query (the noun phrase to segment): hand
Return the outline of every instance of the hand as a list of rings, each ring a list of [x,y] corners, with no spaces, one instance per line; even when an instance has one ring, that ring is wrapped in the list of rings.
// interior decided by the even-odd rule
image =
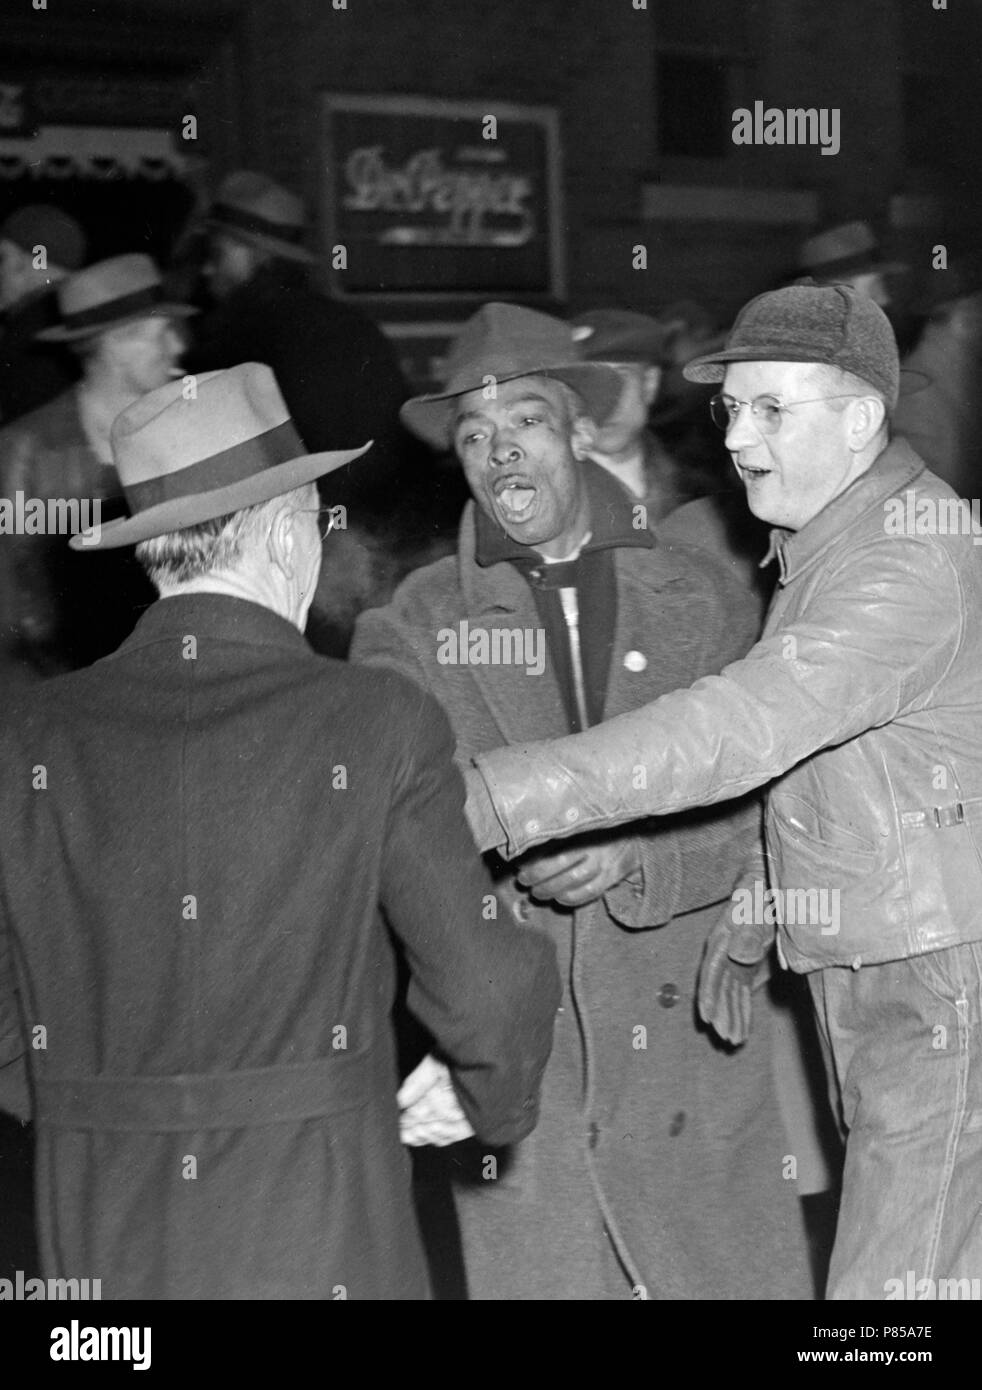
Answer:
[[[533,897],[542,901],[552,900],[566,907],[580,907],[598,900],[608,890],[639,869],[641,865],[640,842],[634,837],[609,836],[573,844],[563,851],[537,851],[525,857],[517,876],[519,883],[528,888]]]
[[[470,1137],[474,1132],[462,1110],[453,1088],[448,1068],[428,1054],[403,1083],[396,1097],[400,1110],[400,1137],[402,1142],[410,1146],[434,1145],[445,1146]]]
[[[733,960],[729,954],[734,945],[734,937],[729,920],[724,919],[708,936],[700,969],[698,987],[698,1011],[704,1021],[711,1026],[721,1039],[734,1045],[741,1045],[749,1037],[752,1012],[752,992],[766,980],[769,972],[769,943],[761,942],[755,951],[757,961],[747,961],[748,951],[746,941],[740,941],[743,964]]]

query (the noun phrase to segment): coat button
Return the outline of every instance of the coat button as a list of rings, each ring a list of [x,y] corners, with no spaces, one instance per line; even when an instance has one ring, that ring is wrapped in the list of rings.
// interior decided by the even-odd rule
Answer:
[[[686,1119],[686,1114],[682,1111],[678,1111],[672,1118],[669,1128],[669,1132],[672,1137],[677,1137],[682,1131],[684,1127]]]
[[[596,1122],[591,1122],[588,1131],[588,1143],[591,1150],[597,1147],[599,1136],[599,1128]]]
[[[646,656],[641,652],[636,650],[632,650],[626,653],[623,663],[626,669],[634,673],[638,673],[646,669],[648,662]]]
[[[565,820],[569,823],[574,823],[579,817],[579,812],[577,808],[571,806],[565,813]]]
[[[662,1007],[667,1008],[671,1008],[675,1006],[679,1000],[680,994],[678,986],[673,983],[665,983],[660,989],[658,993],[658,1000]]]
[[[524,924],[528,922],[531,916],[531,907],[528,901],[524,898],[520,898],[512,902],[511,908],[514,919],[520,924]]]
[[[540,823],[536,820],[529,820],[526,824],[525,829],[527,834],[534,835],[538,833],[540,829]]]

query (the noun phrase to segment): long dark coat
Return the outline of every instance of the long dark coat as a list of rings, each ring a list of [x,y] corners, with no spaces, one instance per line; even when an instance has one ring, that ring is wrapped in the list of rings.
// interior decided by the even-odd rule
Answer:
[[[755,1023],[749,1043],[735,1052],[721,1047],[695,1019],[694,1002],[702,947],[758,841],[758,818],[729,804],[692,817],[648,822],[642,837],[645,896],[622,884],[599,903],[573,913],[537,903],[521,890],[511,869],[497,881],[502,914],[555,941],[565,988],[546,1076],[540,1124],[531,1139],[498,1155],[494,1178],[483,1151],[455,1150],[456,1196],[471,1298],[487,1299],[701,1298],[766,1299],[812,1297],[802,1216],[786,1158],[802,1151],[782,1126],[773,1074],[772,1011],[764,991],[755,996]],[[408,577],[389,606],[360,615],[351,658],[400,669],[436,695],[450,716],[462,765],[479,751],[568,733],[559,688],[549,659],[542,674],[529,675],[523,666],[441,664],[437,633],[466,619],[473,628],[542,629],[526,579],[509,563],[477,566],[472,503],[462,519],[458,553]],[[659,546],[616,550],[617,620],[605,709],[607,719],[718,670],[749,647],[756,628],[756,605],[709,555]]]
[[[446,717],[418,688],[392,674],[358,671],[314,655],[296,629],[264,607],[227,597],[200,594],[156,602],[117,654],[81,672],[43,683],[0,736],[0,965],[5,931],[13,951],[38,1135],[36,1190],[44,1275],[101,1278],[104,1298],[415,1298],[428,1292],[394,1101],[398,1083],[390,1021],[395,972],[389,927],[404,944],[412,976],[408,1003],[451,1059],[457,1091],[478,1133],[491,1143],[518,1139],[532,1127],[558,999],[553,950],[546,940],[485,918],[490,882],[470,840]],[[10,974],[0,977],[0,1071],[16,1057]]]

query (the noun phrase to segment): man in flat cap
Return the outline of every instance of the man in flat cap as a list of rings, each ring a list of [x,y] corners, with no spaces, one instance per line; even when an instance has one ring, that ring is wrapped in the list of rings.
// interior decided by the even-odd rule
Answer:
[[[696,1020],[697,979],[707,937],[713,937],[702,979],[708,1014],[734,1043],[742,1039],[742,1009],[765,973],[763,949],[742,965],[729,961],[728,895],[759,841],[760,806],[750,799],[741,805],[551,846],[508,868],[495,855],[496,916],[556,944],[564,985],[539,1126],[530,1139],[489,1152],[487,1146],[458,1145],[450,1160],[470,1297],[481,1300],[810,1297],[807,1246],[796,1186],[781,1173],[784,1154],[797,1151],[781,1127],[770,1063],[769,1006],[760,1002],[760,1031],[739,1051],[722,1047]],[[614,477],[587,458],[594,422],[602,429],[621,394],[623,377],[612,368],[584,362],[566,323],[508,304],[488,304],[463,326],[450,351],[443,390],[405,404],[405,422],[436,449],[455,448],[472,495],[462,518],[457,553],[410,575],[387,606],[360,615],[352,659],[399,670],[437,697],[451,719],[462,765],[480,751],[584,728],[726,665],[745,651],[755,636],[755,617],[711,556],[660,545]],[[439,1071],[425,1061],[406,1087],[404,1129],[409,1142],[427,1143],[440,1108]],[[443,1142],[460,1134],[446,1105]]]
[[[719,802],[769,783],[766,830],[770,881],[753,903],[733,903],[767,937],[776,929],[783,962],[807,976],[832,1064],[848,1135],[842,1201],[830,1275],[831,1298],[896,1298],[946,1279],[982,1278],[978,1175],[982,1158],[982,710],[982,555],[967,506],[889,428],[900,376],[896,342],[883,311],[851,287],[801,285],[758,296],[739,315],[724,349],[688,364],[692,379],[723,382],[711,406],[755,513],[778,529],[779,582],[761,641],[724,671],[574,738],[477,755],[471,806],[477,840],[514,856],[550,839]]]
[[[81,362],[82,377],[78,384],[0,432],[0,504],[5,510],[1,546],[8,578],[2,636],[14,661],[32,676],[45,676],[80,667],[116,649],[154,594],[131,553],[79,557],[67,547],[65,533],[50,529],[60,504],[85,508],[84,526],[96,525],[119,514],[125,504],[110,445],[110,428],[115,417],[142,395],[180,374],[177,364],[185,342],[178,324],[196,311],[189,306],[167,301],[157,265],[143,254],[128,254],[101,261],[58,282],[59,323],[40,331],[40,340],[69,347]],[[16,518],[32,508],[37,519],[20,527]]]
[[[26,1054],[38,1137],[37,1190],[43,1272],[47,1278],[100,1277],[103,1299],[419,1299],[428,1292],[398,1124],[396,1067],[390,1019],[396,972],[391,932],[403,945],[410,969],[409,1004],[434,1037],[467,1122],[490,1144],[520,1140],[532,1128],[559,995],[552,945],[506,921],[488,922],[494,886],[472,849],[448,724],[436,704],[396,674],[368,673],[314,655],[302,634],[321,563],[323,529],[315,479],[354,461],[369,447],[307,455],[268,367],[251,364],[157,389],[122,413],[113,426],[113,453],[132,516],[102,526],[99,547],[132,545],[161,595],[113,657],[38,686],[0,733],[0,1090],[10,1097]]]

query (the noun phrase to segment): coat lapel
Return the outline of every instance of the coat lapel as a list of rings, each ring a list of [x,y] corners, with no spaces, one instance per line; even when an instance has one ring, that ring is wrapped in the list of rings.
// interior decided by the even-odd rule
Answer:
[[[477,629],[517,629],[534,641],[536,651],[545,651],[544,669],[539,675],[520,664],[476,664],[473,668],[474,680],[506,743],[518,744],[561,736],[568,732],[561,693],[545,643],[545,635],[530,587],[511,563],[504,562],[483,568],[475,563],[474,503],[469,503],[462,522],[459,547],[460,585],[464,600],[463,611],[471,634]]]

